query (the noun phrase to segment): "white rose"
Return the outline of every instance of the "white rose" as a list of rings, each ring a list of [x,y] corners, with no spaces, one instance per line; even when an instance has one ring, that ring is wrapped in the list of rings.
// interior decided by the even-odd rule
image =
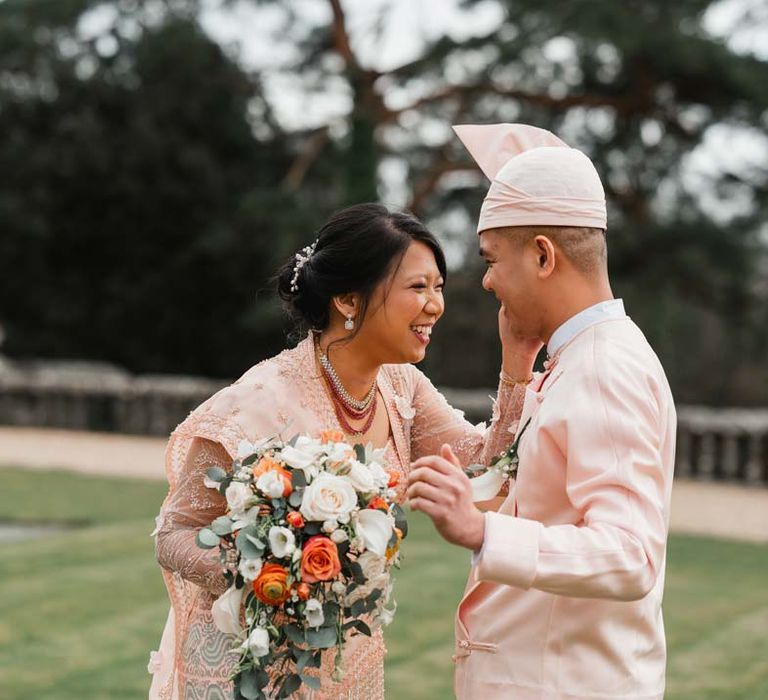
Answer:
[[[234,481],[226,488],[225,495],[230,511],[234,513],[241,513],[246,509],[253,494],[249,485],[238,481]]]
[[[222,632],[226,634],[239,634],[241,631],[240,616],[240,611],[243,595],[245,588],[238,589],[233,585],[212,604],[211,611],[213,620],[217,628]]]
[[[317,472],[316,460],[323,450],[319,441],[308,438],[304,436],[300,436],[296,441],[294,446],[286,445],[280,452],[281,459],[289,466],[302,470],[309,481],[316,476]]]
[[[273,470],[269,470],[258,477],[256,483],[256,487],[270,498],[274,499],[283,497],[285,485],[279,474]]]
[[[342,472],[346,473],[349,468],[354,457],[354,450],[348,445],[344,443],[333,443],[327,450],[327,454],[326,463],[329,470],[334,473]]]
[[[356,529],[357,534],[363,541],[367,549],[382,557],[385,557],[387,545],[392,536],[394,525],[393,519],[386,513],[377,509],[364,509],[359,512],[357,516]]]
[[[260,627],[256,627],[252,631],[248,638],[246,643],[249,650],[254,657],[261,657],[267,655],[270,650],[269,632],[264,628]]]
[[[316,628],[320,626],[324,623],[324,615],[321,602],[314,598],[310,598],[306,603],[304,611],[304,615],[310,627],[314,627]]]
[[[263,562],[261,558],[250,559],[242,558],[238,566],[238,569],[240,573],[246,581],[252,581],[257,578],[262,568]]]
[[[268,535],[270,547],[274,556],[281,558],[291,555],[295,550],[295,537],[292,531],[284,527],[274,526],[270,528]]]
[[[356,490],[362,493],[371,493],[375,488],[374,476],[368,466],[356,460],[352,460],[350,470],[346,476]]]
[[[357,494],[349,481],[345,478],[326,473],[320,473],[307,487],[304,492],[300,512],[309,521],[315,521],[338,520],[339,516],[350,513],[357,506]]]

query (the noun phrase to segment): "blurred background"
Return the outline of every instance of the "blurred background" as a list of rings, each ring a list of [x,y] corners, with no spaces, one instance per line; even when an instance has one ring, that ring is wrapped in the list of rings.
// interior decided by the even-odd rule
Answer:
[[[269,280],[280,263],[315,238],[314,232],[335,209],[373,199],[421,216],[446,246],[450,267],[445,316],[437,326],[423,369],[470,418],[483,420],[498,371],[495,300],[482,290],[475,224],[487,182],[450,131],[455,123],[525,122],[551,130],[592,157],[605,185],[609,207],[609,262],[614,288],[661,358],[680,406],[680,431],[667,598],[671,698],[768,698],[768,233],[768,1],[759,0],[202,0],[0,0],[0,509],[0,551],[8,565],[0,575],[0,698],[134,698],[146,694],[145,656],[155,647],[168,609],[148,534],[163,495],[162,451],[167,434],[195,405],[255,363],[287,346],[289,330]],[[392,627],[388,670],[393,698],[450,698],[450,618],[466,573],[466,557],[442,546],[418,518],[398,597],[413,627],[398,619]],[[424,576],[441,582],[439,594],[421,601]],[[52,601],[43,580],[53,576],[61,595]]]

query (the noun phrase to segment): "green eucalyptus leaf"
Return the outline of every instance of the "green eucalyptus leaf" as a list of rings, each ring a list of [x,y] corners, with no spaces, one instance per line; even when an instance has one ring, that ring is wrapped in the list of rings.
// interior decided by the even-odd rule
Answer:
[[[232,533],[233,522],[228,516],[221,516],[213,521],[211,525],[211,530],[216,534],[220,536],[224,536]]]
[[[308,646],[317,649],[325,649],[333,647],[337,644],[337,631],[335,627],[325,627],[317,630],[308,630],[306,634]]]
[[[208,528],[203,528],[197,532],[196,542],[198,546],[205,549],[210,549],[219,545],[220,539],[218,535]]]
[[[220,482],[227,476],[227,472],[223,469],[219,467],[211,467],[206,472],[209,479],[214,480],[212,481]]]

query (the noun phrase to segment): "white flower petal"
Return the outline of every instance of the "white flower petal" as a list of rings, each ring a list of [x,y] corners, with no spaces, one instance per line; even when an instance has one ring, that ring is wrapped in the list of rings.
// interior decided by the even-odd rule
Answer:
[[[240,622],[240,611],[244,589],[246,588],[238,589],[233,585],[212,604],[211,611],[214,623],[219,630],[226,634],[239,634],[242,629]]]

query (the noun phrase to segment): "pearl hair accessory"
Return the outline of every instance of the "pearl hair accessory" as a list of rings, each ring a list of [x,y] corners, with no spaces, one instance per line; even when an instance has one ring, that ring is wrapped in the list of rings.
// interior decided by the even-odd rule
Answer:
[[[300,252],[295,254],[296,263],[293,268],[293,277],[292,277],[290,289],[292,293],[296,293],[298,290],[298,277],[302,268],[311,257],[315,250],[319,239],[316,239],[311,245],[303,248]]]

